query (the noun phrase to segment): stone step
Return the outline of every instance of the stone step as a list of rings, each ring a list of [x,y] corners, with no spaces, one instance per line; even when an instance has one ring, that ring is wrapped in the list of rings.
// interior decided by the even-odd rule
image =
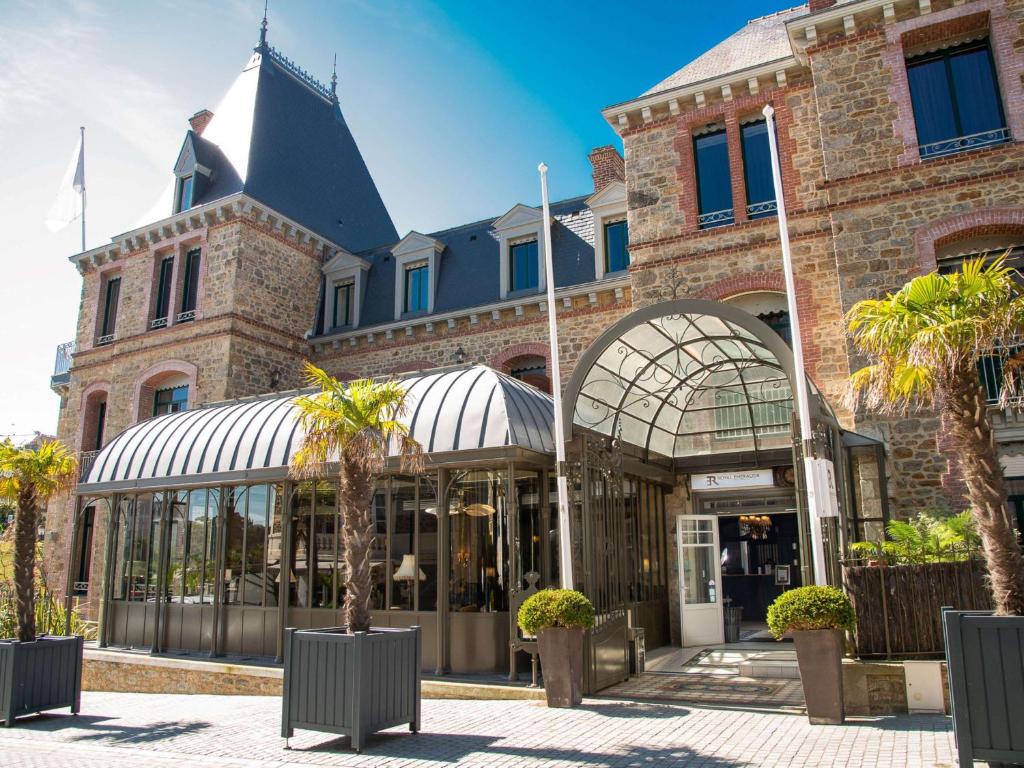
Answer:
[[[741,662],[738,666],[739,675],[754,678],[800,679],[798,664],[795,658],[784,658],[766,659],[756,658]]]

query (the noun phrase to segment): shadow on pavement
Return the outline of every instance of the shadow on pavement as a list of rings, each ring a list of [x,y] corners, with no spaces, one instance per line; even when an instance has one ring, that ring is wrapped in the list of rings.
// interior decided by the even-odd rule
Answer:
[[[675,704],[637,701],[626,701],[604,702],[592,701],[584,704],[577,708],[607,717],[634,719],[683,717],[690,714],[690,710],[683,706]]]
[[[157,742],[182,735],[199,732],[214,727],[212,723],[204,721],[193,721],[159,722],[138,726],[103,724],[119,718],[113,716],[56,714],[44,714],[37,717],[18,720],[17,727],[40,732],[55,732],[68,728],[81,728],[88,729],[90,733],[72,734],[66,738],[71,742],[85,742],[89,741],[108,744],[141,744]]]
[[[635,745],[623,745],[622,750],[613,753],[563,749],[545,746],[529,747],[502,746],[500,737],[461,734],[384,732],[371,738],[363,751],[363,757],[386,757],[394,760],[413,759],[447,762],[455,762],[472,757],[474,764],[487,764],[487,756],[521,758],[524,762],[529,760],[570,763],[576,765],[610,768],[624,765],[661,766],[699,766],[703,768],[743,768],[752,764],[717,758],[683,746],[669,747],[646,747]],[[336,754],[349,750],[348,737],[342,737],[292,751],[299,753]]]

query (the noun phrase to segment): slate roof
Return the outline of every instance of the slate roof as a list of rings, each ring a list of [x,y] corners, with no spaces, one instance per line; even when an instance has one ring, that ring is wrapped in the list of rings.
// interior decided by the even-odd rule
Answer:
[[[214,172],[209,180],[197,188],[194,207],[242,191],[328,240],[354,252],[398,239],[396,230],[337,103],[282,60],[268,46],[256,51],[214,112],[201,137],[194,136],[197,157]],[[164,194],[140,226],[170,216],[173,191]]]
[[[499,301],[500,249],[497,235],[492,226],[498,216],[426,235],[444,243],[445,247],[440,256],[435,299],[434,314],[470,308]],[[552,247],[556,288],[595,281],[593,216],[586,204],[587,195],[551,204],[552,226]],[[377,325],[394,322],[395,261],[390,251],[398,241],[397,236],[394,242],[355,254],[370,262],[371,266],[366,276],[365,299],[360,318],[360,330]],[[543,293],[537,292],[537,300],[543,299]]]
[[[787,21],[808,13],[807,4],[749,21],[744,27],[647,91],[643,95],[650,95],[716,78],[729,73],[743,70],[786,58],[793,54],[785,26]]]

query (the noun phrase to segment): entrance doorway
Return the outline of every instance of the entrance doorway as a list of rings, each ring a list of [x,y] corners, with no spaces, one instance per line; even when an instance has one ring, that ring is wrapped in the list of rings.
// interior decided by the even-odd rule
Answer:
[[[801,568],[800,535],[794,490],[778,488],[759,491],[740,491],[703,494],[697,497],[697,511],[715,519],[719,543],[722,601],[725,607],[742,608],[741,639],[768,639],[766,620],[768,606],[786,589],[801,585]]]
[[[678,520],[678,547],[681,633],[683,647],[723,643],[724,631],[721,588],[720,541],[717,517],[711,515],[679,515]]]

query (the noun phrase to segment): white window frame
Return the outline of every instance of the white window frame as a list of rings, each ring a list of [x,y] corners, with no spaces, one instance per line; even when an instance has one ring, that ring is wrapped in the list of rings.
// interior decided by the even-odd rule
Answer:
[[[365,276],[370,267],[369,262],[346,251],[341,250],[323,266],[322,271],[325,277],[325,288],[323,326],[325,335],[339,330],[333,326],[335,294],[334,287],[340,283],[353,282],[351,321],[350,325],[338,327],[346,330],[358,327],[360,322],[362,299],[365,288]]]
[[[543,215],[541,211],[518,203],[511,210],[495,221],[492,226],[499,240],[500,265],[499,272],[499,299],[505,299],[512,295],[533,295],[537,293],[543,293],[546,289],[545,248],[545,239],[543,235]],[[528,241],[537,239],[538,267],[538,286],[536,290],[524,291],[513,293],[510,289],[511,245]]]
[[[394,320],[399,320],[407,316],[417,316],[434,313],[436,292],[441,255],[445,247],[443,242],[411,230],[391,251],[395,261]],[[426,312],[405,313],[404,309],[405,303],[405,273],[407,269],[420,264],[426,263],[428,270],[428,306]]]
[[[607,272],[605,268],[606,262],[605,225],[620,221],[627,220],[627,233],[628,231],[627,200],[625,184],[619,180],[607,185],[599,192],[588,198],[587,203],[593,217],[595,272],[595,279],[600,280],[610,276],[617,277],[623,275],[625,271]]]

